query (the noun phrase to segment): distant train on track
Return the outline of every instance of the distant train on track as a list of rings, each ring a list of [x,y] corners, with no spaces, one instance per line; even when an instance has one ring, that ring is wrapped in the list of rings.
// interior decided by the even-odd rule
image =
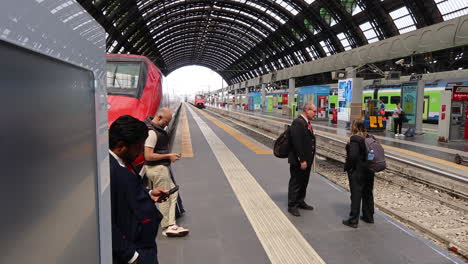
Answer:
[[[193,103],[193,105],[200,109],[206,108],[205,107],[206,100],[205,102],[205,96],[203,95],[195,95]]]
[[[423,120],[430,122],[437,122],[439,118],[440,104],[440,92],[449,89],[455,85],[468,85],[468,81],[464,80],[439,80],[430,83],[426,83],[424,90],[423,115]],[[386,111],[387,115],[390,115],[396,107],[397,103],[401,102],[401,86],[396,85],[394,86],[390,86],[379,88],[377,98],[382,100],[386,106]],[[337,88],[331,88],[328,100],[330,110],[337,106],[338,94]],[[363,91],[362,102],[365,108],[365,100],[373,98],[374,88],[365,88]]]
[[[107,69],[108,119],[109,125],[121,115],[130,115],[140,120],[144,120],[149,116],[154,116],[163,100],[163,95],[162,82],[163,76],[160,70],[147,58],[143,56],[122,54],[107,54]]]

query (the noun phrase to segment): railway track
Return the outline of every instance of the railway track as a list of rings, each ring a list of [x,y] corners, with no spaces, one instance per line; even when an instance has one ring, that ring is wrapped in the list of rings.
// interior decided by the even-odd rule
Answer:
[[[466,180],[450,173],[398,158],[387,155],[388,169],[384,172],[376,174],[375,187],[375,199],[376,207],[426,237],[468,259],[468,190],[468,184]],[[343,165],[345,158],[344,140],[317,133],[317,154],[325,158],[316,163],[317,172],[331,181],[349,190],[347,177],[343,170]],[[208,111],[212,114],[224,119],[230,125],[270,147],[276,138],[275,134],[262,129],[255,128],[255,124],[246,124],[239,120],[234,120],[213,112]]]

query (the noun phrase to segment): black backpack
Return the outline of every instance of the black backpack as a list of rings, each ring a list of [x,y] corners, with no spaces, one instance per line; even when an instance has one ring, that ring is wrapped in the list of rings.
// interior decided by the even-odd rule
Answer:
[[[404,135],[406,136],[404,137],[414,137],[415,133],[415,129],[413,128],[408,128],[408,130],[406,131]]]
[[[290,150],[289,142],[290,134],[290,126],[287,126],[287,127],[284,132],[280,134],[278,138],[275,140],[273,150],[274,155],[279,158],[287,158],[289,154]]]

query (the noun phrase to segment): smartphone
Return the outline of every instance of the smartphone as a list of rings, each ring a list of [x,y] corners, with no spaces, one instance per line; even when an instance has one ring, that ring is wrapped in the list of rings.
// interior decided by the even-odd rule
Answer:
[[[178,192],[179,187],[177,184],[174,188],[170,189],[168,193],[166,194],[161,195],[158,199],[157,202],[159,203],[166,199],[168,197],[172,194],[176,192],[177,190]]]

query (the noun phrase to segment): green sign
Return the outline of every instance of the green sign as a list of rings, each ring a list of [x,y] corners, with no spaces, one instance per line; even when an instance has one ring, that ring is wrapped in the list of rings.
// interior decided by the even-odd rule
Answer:
[[[414,82],[410,83],[403,83],[401,86],[401,96],[402,100],[401,105],[406,117],[408,120],[408,124],[411,125],[415,125],[416,121],[417,96],[418,87],[418,83],[417,82]]]

